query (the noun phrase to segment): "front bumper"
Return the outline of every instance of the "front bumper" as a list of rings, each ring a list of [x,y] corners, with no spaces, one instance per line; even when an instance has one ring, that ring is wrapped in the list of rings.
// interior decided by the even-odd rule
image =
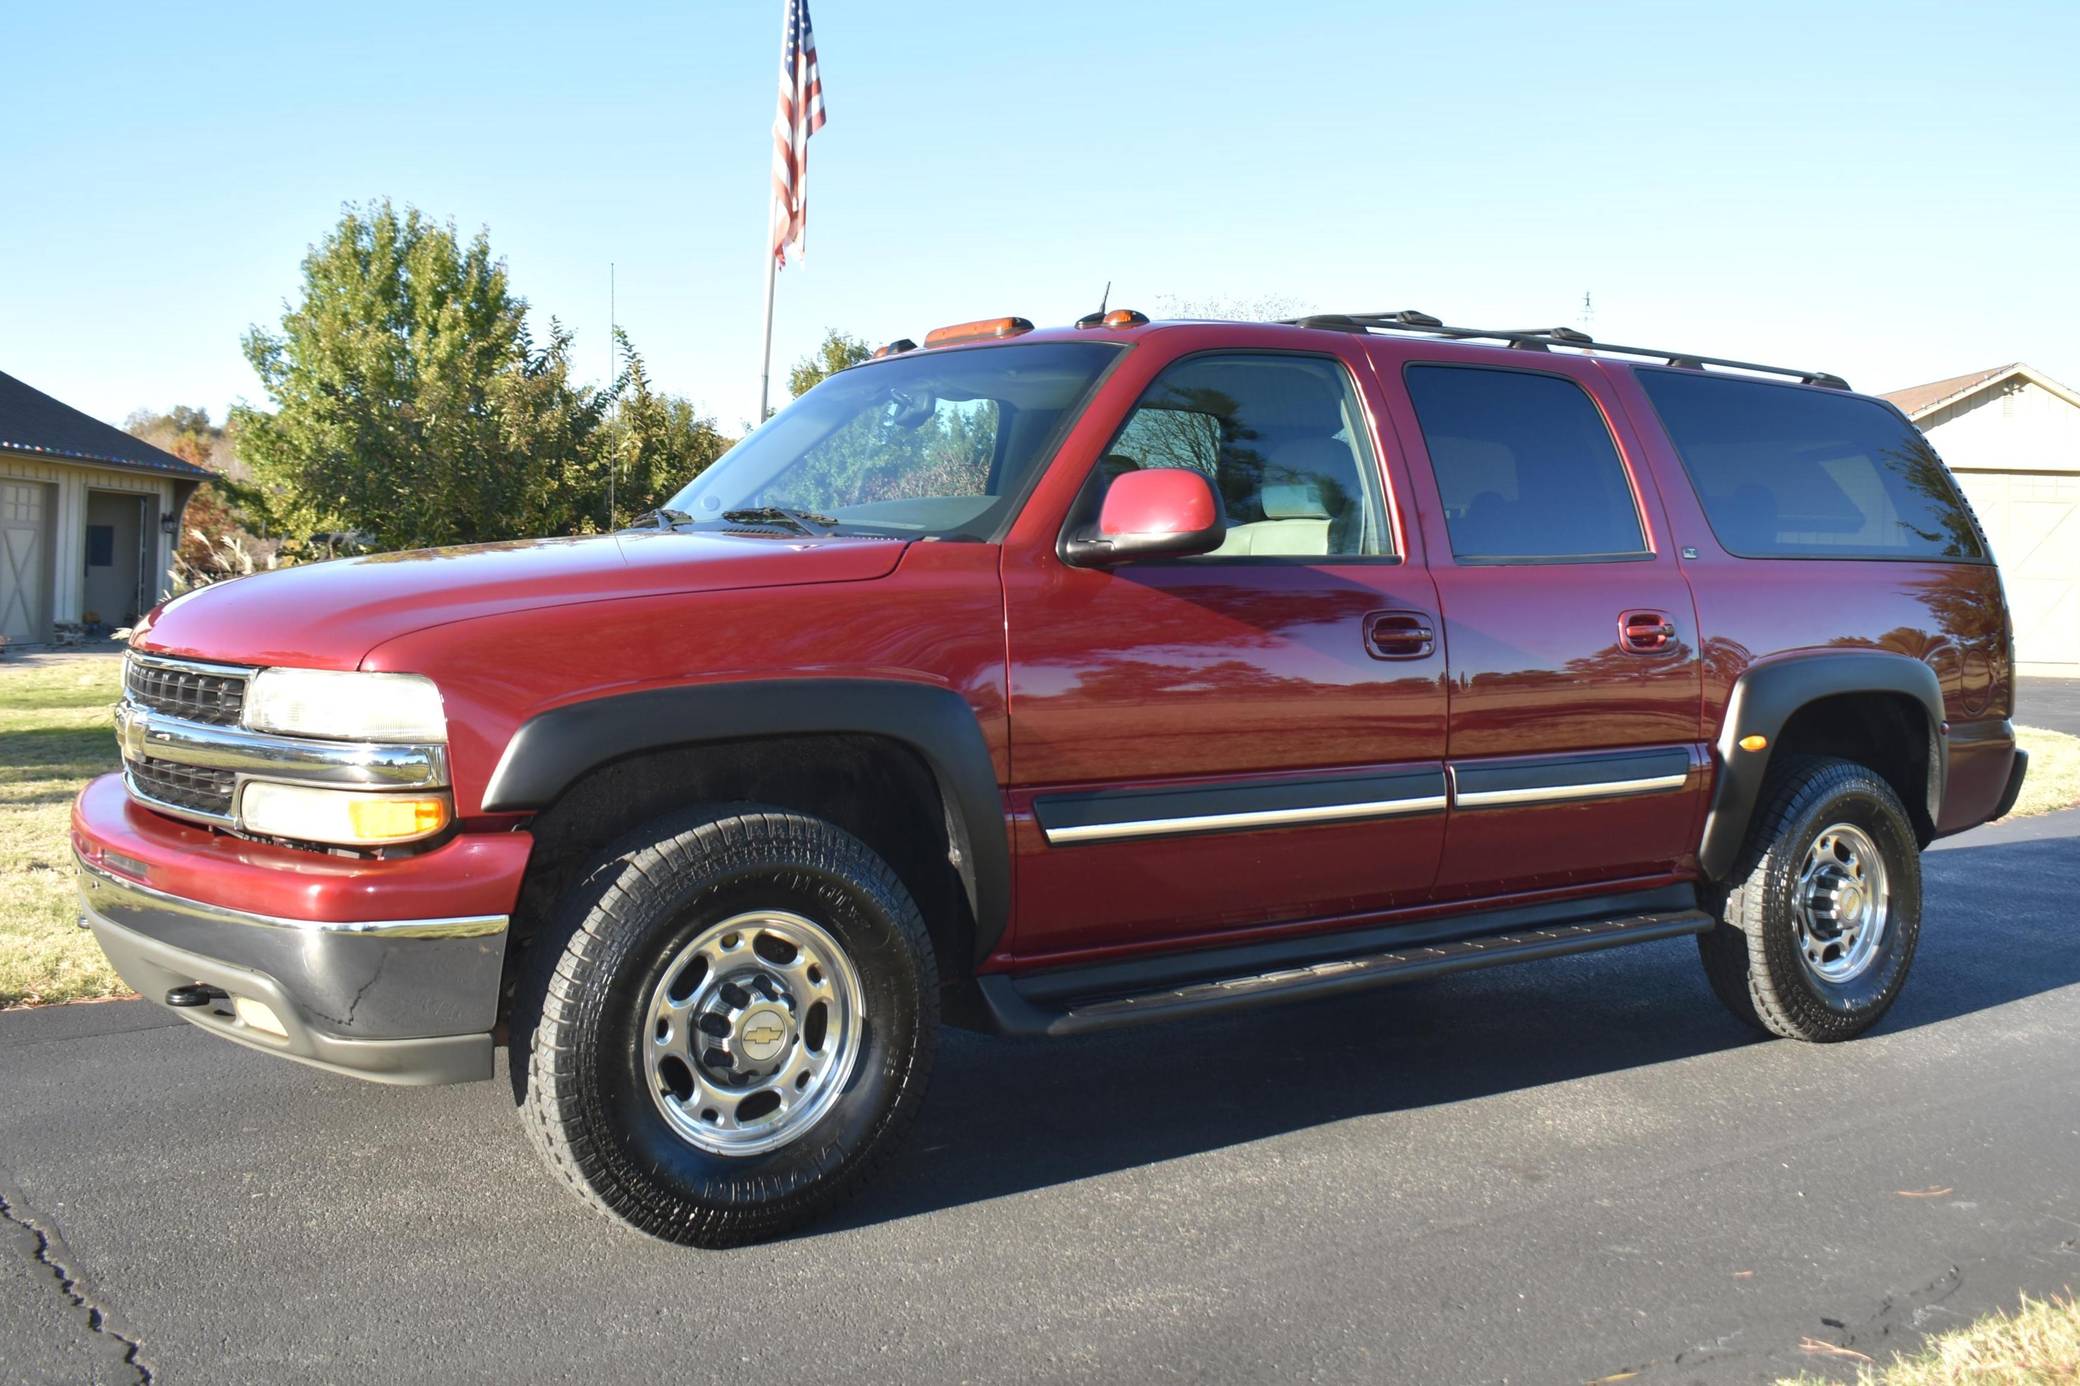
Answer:
[[[74,806],[74,842],[82,917],[126,983],[162,1005],[171,989],[201,987],[222,995],[214,1004],[173,1008],[185,1018],[234,1041],[330,1070],[388,1083],[429,1084],[489,1078],[510,912],[531,844],[525,833],[466,834],[430,852],[395,861],[360,861],[251,843],[160,817],[128,801],[117,776],[89,784]],[[254,1002],[271,1012],[281,1034],[252,1023]],[[250,1003],[241,1017],[235,999]]]
[[[175,988],[205,987],[223,996],[212,1005],[179,1007],[175,1013],[228,1039],[336,1072],[394,1084],[434,1084],[488,1079],[492,1072],[492,1035],[507,928],[506,916],[341,925],[255,915],[167,895],[78,860],[82,917],[123,979],[141,994],[162,1004]],[[250,1022],[235,1004],[239,998],[262,1005],[280,1023],[280,1035]]]

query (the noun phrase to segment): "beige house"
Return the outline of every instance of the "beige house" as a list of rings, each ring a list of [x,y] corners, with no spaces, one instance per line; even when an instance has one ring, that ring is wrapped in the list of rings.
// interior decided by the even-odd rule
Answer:
[[[0,633],[10,645],[51,641],[56,634],[97,621],[112,628],[130,624],[165,593],[181,515],[190,494],[211,474],[64,404],[10,376],[0,372]]]
[[[2080,676],[2080,395],[2023,363],[2014,363],[1886,394],[1921,428],[1960,482],[1994,548],[2015,620],[2017,661],[2029,672]]]

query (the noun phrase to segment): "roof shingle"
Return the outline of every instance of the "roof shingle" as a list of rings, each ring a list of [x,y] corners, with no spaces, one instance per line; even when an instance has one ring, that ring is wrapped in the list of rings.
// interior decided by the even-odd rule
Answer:
[[[2016,368],[2021,363],[2010,363],[1888,393],[1882,397],[1893,403],[1911,419],[1933,406],[1969,392],[1975,387]]]
[[[213,474],[80,411],[0,371],[0,449],[148,471],[185,478],[204,479]]]

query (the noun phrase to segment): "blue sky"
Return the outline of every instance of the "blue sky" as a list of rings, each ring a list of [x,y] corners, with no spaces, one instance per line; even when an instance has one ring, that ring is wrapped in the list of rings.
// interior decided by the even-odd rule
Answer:
[[[1108,279],[1116,306],[1277,302],[1322,309],[1418,307],[1456,321],[1508,326],[1575,322],[1585,289],[1608,339],[1819,366],[1882,390],[2020,358],[2080,386],[2079,4],[1741,6],[1477,4],[816,0],[815,18],[831,120],[811,146],[809,257],[781,275],[775,374],[832,325],[876,341],[1003,311],[1059,323],[1093,307]],[[139,408],[263,399],[238,347],[246,327],[278,318],[304,252],[349,202],[385,195],[489,233],[521,293],[577,330],[580,366],[606,373],[608,263],[617,265],[620,318],[660,382],[735,426],[753,413],[780,0],[644,5],[420,4],[6,6],[0,17],[8,115],[0,125],[0,368],[110,421]]]

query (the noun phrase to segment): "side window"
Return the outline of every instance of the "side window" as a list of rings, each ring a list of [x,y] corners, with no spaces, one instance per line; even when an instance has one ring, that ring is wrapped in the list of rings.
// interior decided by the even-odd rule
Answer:
[[[1504,369],[1416,365],[1404,372],[1439,488],[1455,559],[1474,562],[1575,561],[1642,556],[1647,550],[1634,494],[1601,412],[1581,386],[1560,376]]]
[[[1392,553],[1376,464],[1367,442],[1364,419],[1344,368],[1333,360],[1281,355],[1208,355],[1176,362],[1151,384],[1102,458],[1080,509],[1094,514],[1112,477],[1135,469],[1179,467],[1201,471],[1212,482],[1225,510],[1228,532],[1220,548],[1191,562],[1240,557],[1372,556]]]
[[[1743,557],[1839,557],[1984,558],[1983,545],[1947,471],[1924,436],[1892,411],[1868,399],[1815,388],[1673,370],[1643,369],[1636,373],[1674,443],[1723,548]]]

